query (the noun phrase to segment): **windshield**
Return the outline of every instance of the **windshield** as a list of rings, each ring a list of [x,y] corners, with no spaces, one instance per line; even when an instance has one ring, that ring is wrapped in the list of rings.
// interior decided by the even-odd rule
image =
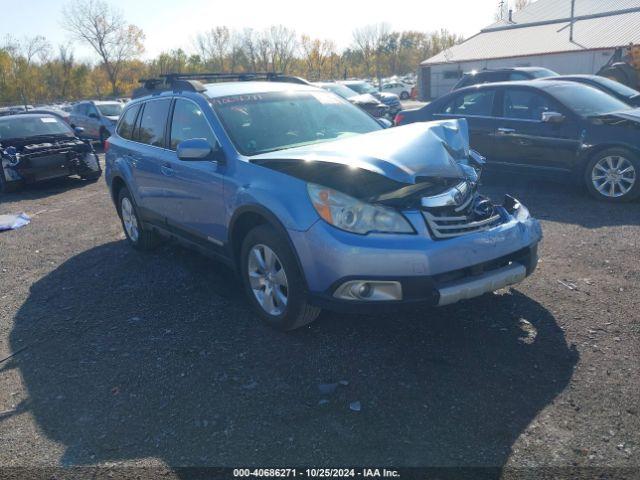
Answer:
[[[255,155],[260,153],[327,141],[338,138],[371,132],[383,128],[375,120],[358,108],[332,93],[324,91],[295,91],[291,92],[277,92],[221,97],[212,99],[211,103],[213,107],[238,151],[245,155]]]
[[[96,105],[101,114],[105,116],[119,116],[122,112],[123,108],[122,104],[118,103],[111,104],[100,104]]]
[[[66,124],[54,117],[50,116],[34,117],[17,115],[5,120],[0,121],[0,140],[24,138],[47,135],[63,135],[72,136],[73,132]]]
[[[360,94],[364,94],[368,93],[371,94],[378,93],[378,91],[371,85],[365,82],[359,82],[357,83],[349,84],[345,85],[352,90],[353,90]]]
[[[618,82],[605,77],[597,77],[594,81],[611,90],[617,94],[624,97],[631,98],[638,96],[640,92]]]
[[[558,76],[558,73],[548,69],[538,69],[536,70],[530,71],[531,74],[533,78],[544,78],[549,77]]]
[[[586,117],[605,114],[612,112],[632,109],[628,105],[606,93],[593,87],[568,82],[566,83],[558,83],[548,87],[544,87],[546,91],[572,110],[578,114]]]
[[[338,84],[323,84],[319,86],[346,99],[353,97],[358,95],[358,93],[350,88],[344,85]]]

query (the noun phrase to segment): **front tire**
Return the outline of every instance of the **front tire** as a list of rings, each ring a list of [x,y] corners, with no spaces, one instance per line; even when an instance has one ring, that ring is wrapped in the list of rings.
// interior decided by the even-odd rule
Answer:
[[[143,229],[137,210],[135,203],[130,193],[125,186],[120,191],[118,197],[118,211],[126,238],[129,244],[136,249],[146,251],[151,250],[156,247],[158,243],[156,233]]]
[[[112,135],[106,130],[101,128],[99,136],[100,147],[104,149],[104,147],[106,140]]]
[[[20,189],[22,185],[22,182],[7,182],[4,175],[4,172],[0,171],[0,194],[5,194],[14,192]],[[0,164],[0,170],[2,167]]]
[[[584,180],[589,193],[597,199],[612,202],[626,202],[636,199],[640,194],[640,161],[637,156],[630,151],[622,148],[611,148],[598,153],[592,157],[586,166]]]
[[[315,320],[322,311],[318,308],[308,304],[304,280],[296,262],[294,254],[286,239],[269,225],[261,225],[250,231],[244,239],[241,250],[240,272],[246,293],[259,316],[270,326],[281,331],[293,330],[308,324]]]

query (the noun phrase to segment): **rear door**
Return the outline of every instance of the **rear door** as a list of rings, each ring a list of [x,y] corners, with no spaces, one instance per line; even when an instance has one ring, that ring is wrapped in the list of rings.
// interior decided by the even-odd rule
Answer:
[[[578,124],[574,119],[573,114],[544,92],[535,88],[514,86],[501,89],[498,104],[500,115],[496,131],[493,161],[529,169],[537,169],[541,171],[566,171],[572,168],[580,142],[579,138],[580,134]],[[542,118],[544,112],[556,112],[565,116],[564,122],[556,123],[545,123]]]
[[[131,150],[128,160],[137,189],[138,195],[138,206],[145,220],[162,224],[166,223],[167,212],[175,198],[175,189],[173,188],[171,171],[163,167],[173,158],[173,152],[166,148],[166,128],[172,99],[167,97],[145,101],[133,132],[133,140],[138,144]]]
[[[441,107],[440,112],[434,114],[434,119],[446,119],[465,118],[468,122],[470,133],[470,146],[486,157],[488,161],[492,161],[494,154],[493,140],[498,121],[494,114],[496,107],[496,89],[488,87],[477,89],[466,90],[455,95]]]

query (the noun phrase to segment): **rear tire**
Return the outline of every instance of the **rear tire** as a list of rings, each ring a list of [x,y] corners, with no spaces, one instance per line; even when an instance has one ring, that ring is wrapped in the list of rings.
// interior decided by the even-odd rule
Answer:
[[[158,243],[157,235],[153,232],[144,229],[140,220],[135,203],[130,193],[126,187],[122,187],[119,192],[118,199],[118,211],[126,238],[128,242],[133,248],[144,251],[148,251],[154,249]]]
[[[640,196],[640,161],[634,153],[623,148],[610,148],[593,155],[585,168],[584,179],[587,189],[592,196],[599,200],[618,203],[632,201]]]
[[[285,331],[296,329],[308,324],[315,320],[321,312],[320,308],[308,304],[304,278],[298,267],[294,254],[286,239],[269,225],[261,225],[250,231],[242,243],[240,263],[240,273],[248,297],[258,315],[270,326],[278,330]]]
[[[407,92],[403,91],[402,93],[401,91],[400,97],[402,100],[406,100],[410,98],[410,94]]]

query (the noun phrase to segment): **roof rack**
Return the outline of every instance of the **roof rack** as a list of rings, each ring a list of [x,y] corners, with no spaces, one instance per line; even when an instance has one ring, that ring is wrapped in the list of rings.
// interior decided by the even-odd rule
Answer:
[[[302,78],[283,74],[278,72],[227,72],[205,73],[172,73],[160,75],[160,78],[151,78],[138,80],[143,86],[134,90],[132,98],[137,98],[170,90],[179,91],[185,91],[204,92],[206,89],[201,81],[217,82],[232,81],[254,81],[259,80],[310,85],[308,81]]]

